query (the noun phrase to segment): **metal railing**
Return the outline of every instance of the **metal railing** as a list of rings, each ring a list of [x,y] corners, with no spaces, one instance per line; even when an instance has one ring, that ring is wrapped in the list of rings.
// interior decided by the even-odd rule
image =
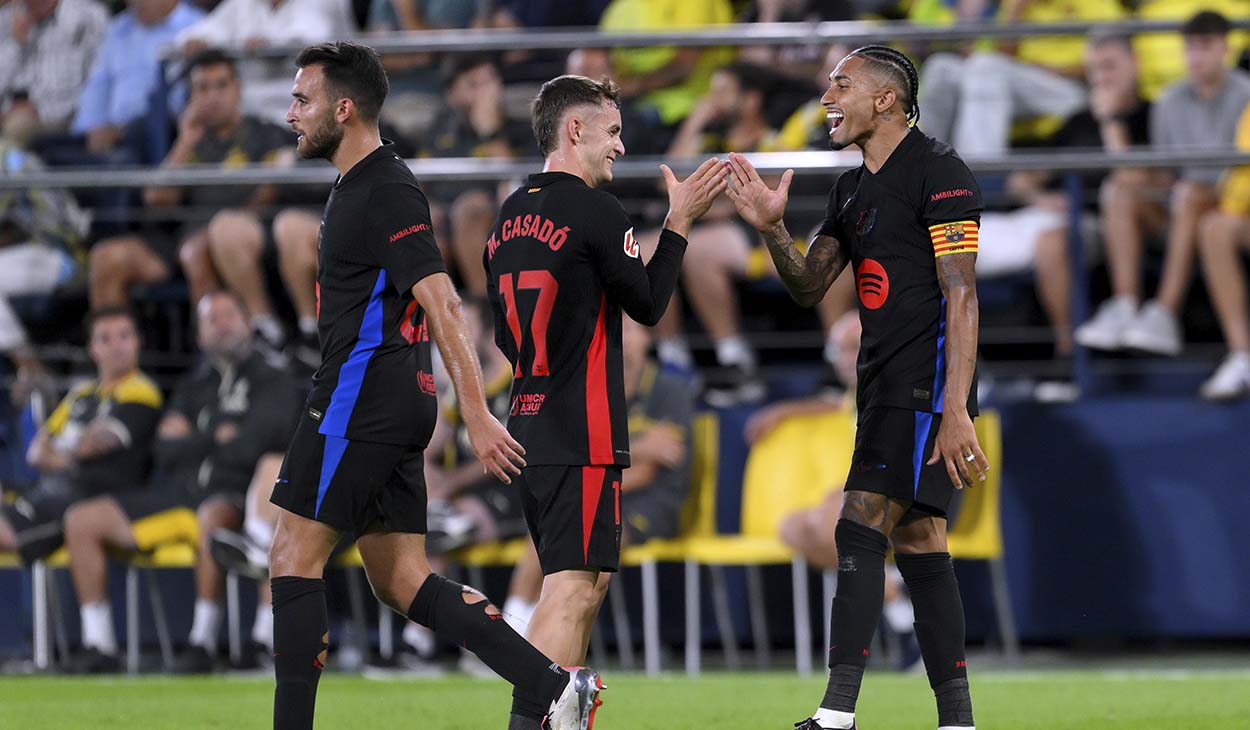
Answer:
[[[0,176],[0,190],[40,187],[84,189],[158,186],[277,185],[331,184],[335,177],[335,169],[323,162],[278,167],[254,164],[226,169],[209,164],[174,168],[108,168],[94,167],[50,169]],[[964,161],[975,171],[994,175],[1019,170],[1087,171],[1131,167],[1221,167],[1250,164],[1250,153],[1231,149],[1158,150],[1144,148],[1111,154],[1097,149],[1067,149],[1050,151],[1014,153],[992,158],[968,157]],[[421,181],[496,181],[523,177],[541,169],[541,159],[423,158],[408,160],[409,167]],[[859,165],[858,155],[811,150],[807,151],[745,154],[762,174],[778,174],[792,168],[800,175],[833,175]],[[665,157],[624,158],[614,163],[614,178],[622,180],[644,180],[659,177],[659,165],[664,162],[680,174],[690,172],[707,157],[672,159]]]
[[[631,48],[672,45],[685,47],[814,45],[834,43],[957,41],[983,39],[1012,39],[1030,37],[1085,34],[1092,28],[1130,35],[1157,32],[1177,32],[1182,25],[1181,21],[1128,20],[1104,23],[1075,22],[1031,23],[1003,23],[990,20],[943,25],[931,25],[894,21],[837,21],[810,23],[764,23],[730,24],[693,29],[658,31],[603,32],[597,28],[469,29],[395,32],[382,35],[360,35],[355,38],[382,53],[429,52],[469,52],[531,50],[554,50],[580,48]],[[266,46],[248,50],[238,49],[239,57],[272,58],[293,57],[303,48],[303,44]],[[1250,19],[1231,19],[1236,29],[1250,29]]]

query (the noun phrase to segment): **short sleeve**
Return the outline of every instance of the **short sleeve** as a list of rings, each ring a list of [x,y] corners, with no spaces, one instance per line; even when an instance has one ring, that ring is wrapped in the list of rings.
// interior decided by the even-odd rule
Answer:
[[[117,435],[125,446],[149,444],[154,434],[161,413],[162,399],[159,389],[148,378],[134,377],[122,383],[114,393],[114,403],[104,418],[109,429]]]
[[[928,228],[936,257],[958,253],[975,253],[978,249],[980,216],[983,208],[982,198],[977,182],[964,162],[954,155],[943,155],[933,160],[924,179],[922,207],[924,223]]]
[[[424,195],[414,183],[392,183],[381,186],[374,190],[367,207],[369,218],[368,247],[377,265],[386,270],[392,286],[401,295],[411,289],[414,284],[432,274],[446,272],[446,266],[433,235],[429,204]]]

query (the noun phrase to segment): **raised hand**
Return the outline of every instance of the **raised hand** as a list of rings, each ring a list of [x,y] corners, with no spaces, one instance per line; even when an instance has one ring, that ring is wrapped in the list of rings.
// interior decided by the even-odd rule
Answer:
[[[759,231],[764,231],[779,223],[782,219],[788,199],[790,185],[794,175],[794,170],[787,170],[782,176],[777,188],[773,190],[766,185],[750,162],[744,157],[735,153],[730,153],[728,165],[728,183],[727,194],[742,218]]]
[[[667,165],[661,165],[671,207],[664,226],[683,236],[687,235],[692,224],[708,211],[717,196],[726,189],[725,163],[714,157],[705,162],[693,173],[683,181],[679,181]]]

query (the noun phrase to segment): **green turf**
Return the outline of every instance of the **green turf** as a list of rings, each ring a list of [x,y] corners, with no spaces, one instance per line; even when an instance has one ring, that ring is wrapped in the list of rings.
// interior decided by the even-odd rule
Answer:
[[[981,730],[1213,730],[1250,728],[1250,676],[1245,673],[1109,674],[1092,672],[988,673],[973,676],[974,701]],[[258,729],[270,727],[272,685],[264,679],[199,678],[81,679],[0,677],[0,728],[31,730],[158,730],[189,728]],[[814,708],[824,690],[822,679],[800,680],[787,673],[762,674],[710,674],[697,680],[674,674],[656,680],[635,676],[611,676],[596,729],[614,730],[788,730]],[[322,681],[318,705],[318,728],[325,730],[403,730],[500,729],[505,727],[510,692],[502,682],[458,678],[380,681],[328,674]],[[858,709],[861,725],[870,730],[931,730],[935,726],[931,695],[924,677],[869,674]]]

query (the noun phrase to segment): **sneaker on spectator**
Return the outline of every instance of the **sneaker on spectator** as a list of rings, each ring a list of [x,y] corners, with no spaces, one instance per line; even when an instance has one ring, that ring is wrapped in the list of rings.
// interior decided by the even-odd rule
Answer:
[[[268,549],[257,544],[245,534],[220,527],[210,535],[210,553],[216,562],[223,568],[255,580],[265,580],[268,576]]]
[[[175,658],[172,672],[178,674],[206,674],[214,672],[217,668],[216,658],[204,647],[193,645],[188,647]]]
[[[321,352],[319,340],[316,334],[309,335],[301,334],[290,342],[288,346],[288,353],[293,363],[314,372],[321,366]]]
[[[725,408],[740,404],[757,402],[763,399],[767,393],[766,384],[756,371],[739,364],[722,366],[710,372],[707,377],[704,397],[708,404],[717,408]]]
[[[1179,355],[1183,346],[1180,325],[1177,316],[1153,300],[1143,306],[1132,323],[1123,334],[1123,346],[1149,353],[1170,356]]]
[[[276,368],[285,369],[291,363],[291,357],[286,353],[287,341],[285,336],[280,333],[267,333],[259,327],[254,330],[254,345],[256,350],[268,364]]]
[[[93,647],[86,647],[72,656],[68,665],[69,672],[75,674],[103,674],[118,673],[122,671],[122,665],[119,657],[112,654],[107,654]]]
[[[1130,297],[1114,297],[1101,304],[1094,316],[1074,330],[1074,339],[1081,346],[1093,349],[1111,351],[1123,349],[1125,332],[1136,319],[1137,309],[1135,302]]]
[[[453,550],[472,544],[475,540],[475,525],[472,519],[445,501],[431,501],[427,507],[427,549],[430,554],[441,555]]]
[[[1200,396],[1207,400],[1231,400],[1250,396],[1250,351],[1231,352],[1222,362],[1210,378],[1205,381],[1200,389]]]

